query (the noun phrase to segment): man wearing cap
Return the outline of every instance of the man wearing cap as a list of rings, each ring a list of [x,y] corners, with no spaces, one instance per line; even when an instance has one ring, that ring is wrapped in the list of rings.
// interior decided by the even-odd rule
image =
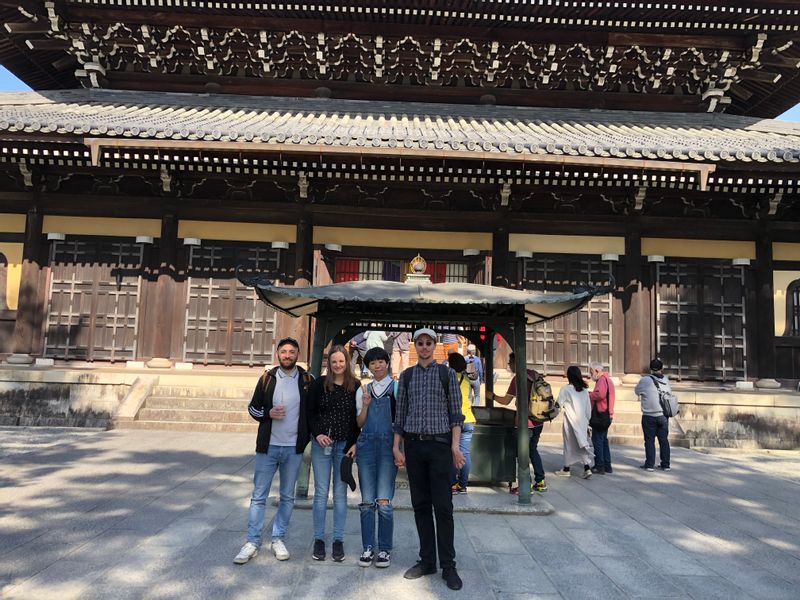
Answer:
[[[465,357],[467,365],[466,371],[470,386],[470,401],[473,406],[480,402],[480,391],[481,385],[484,381],[484,375],[483,366],[480,358],[476,356],[476,346],[470,343],[467,347],[467,356]]]
[[[443,578],[450,589],[457,590],[462,589],[462,582],[457,572],[455,560],[453,508],[450,481],[452,465],[459,469],[466,463],[460,448],[461,427],[464,419],[461,409],[461,395],[455,371],[433,361],[437,335],[432,329],[422,328],[414,332],[413,339],[419,363],[403,372],[400,378],[396,408],[393,454],[397,466],[406,466],[416,526],[420,542],[419,561],[405,573],[404,578],[413,579],[437,573],[437,548]],[[434,513],[437,524],[434,530]]]
[[[672,391],[668,378],[663,374],[663,362],[655,357],[650,363],[651,374],[647,376],[642,376],[635,388],[635,394],[640,398],[642,414],[642,425],[646,458],[644,464],[639,467],[649,472],[654,471],[655,459],[655,441],[657,437],[659,443],[660,461],[659,470],[670,471],[669,419],[664,415],[659,399],[659,387]]]
[[[249,415],[259,423],[256,446],[254,485],[249,511],[247,541],[234,559],[234,564],[244,564],[256,556],[260,548],[265,519],[265,505],[274,476],[279,472],[279,502],[271,533],[271,548],[277,560],[289,560],[289,553],[283,540],[293,511],[295,492],[295,486],[302,460],[304,450],[310,441],[309,429],[306,416],[306,407],[311,375],[296,365],[299,352],[299,343],[291,338],[284,338],[277,343],[279,365],[264,373],[259,379],[248,407]]]

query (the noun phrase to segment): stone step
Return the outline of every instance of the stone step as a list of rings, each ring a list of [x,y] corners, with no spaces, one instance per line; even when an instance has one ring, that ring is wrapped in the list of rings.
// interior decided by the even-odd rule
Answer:
[[[203,398],[238,399],[245,398],[249,399],[252,395],[254,387],[254,383],[246,388],[239,385],[233,385],[229,387],[182,386],[159,385],[154,388],[149,396],[153,397],[194,398],[198,397]]]
[[[613,445],[619,445],[643,447],[643,437],[641,434],[635,435],[622,435],[614,433],[612,429],[609,435],[609,443]],[[558,432],[543,432],[540,438],[540,443],[562,444],[563,439],[560,431]],[[670,434],[669,439],[670,445],[673,446],[689,448],[691,441],[679,434]]]
[[[217,410],[168,409],[152,408],[142,408],[139,413],[136,420],[143,421],[150,421],[204,423],[256,423],[246,410],[239,411]]]
[[[155,430],[188,431],[199,432],[242,433],[250,433],[254,434],[257,431],[258,425],[254,420],[249,423],[201,422],[152,421],[145,421],[138,420],[134,421],[120,422],[115,424],[115,428],[124,429]]]
[[[160,409],[181,409],[204,410],[241,411],[246,412],[249,401],[249,397],[246,399],[230,399],[210,398],[196,397],[198,398],[165,396],[150,396],[145,403],[145,408]]]

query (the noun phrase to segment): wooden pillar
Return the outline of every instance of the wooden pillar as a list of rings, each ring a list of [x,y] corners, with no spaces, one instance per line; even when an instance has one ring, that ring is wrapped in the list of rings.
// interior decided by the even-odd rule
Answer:
[[[301,284],[307,286],[312,285],[313,281],[314,254],[313,239],[313,225],[310,215],[303,215],[298,221],[296,228],[296,241],[295,264],[294,277],[296,286]]]
[[[38,330],[45,310],[45,300],[40,293],[40,282],[42,270],[42,238],[43,216],[37,203],[27,211],[24,239],[18,306],[13,337],[13,354],[6,360],[13,364],[32,364]]]
[[[513,334],[516,370],[517,374],[517,417],[518,421],[517,434],[518,470],[518,504],[531,504],[530,451],[530,441],[527,424],[528,420],[527,385],[526,328],[526,321],[523,317],[515,321]]]
[[[651,290],[647,287],[649,283],[643,261],[641,245],[641,234],[637,231],[628,231],[625,240],[625,253],[621,284],[622,290],[622,307],[624,319],[624,373],[632,380],[638,378],[649,364],[651,343],[650,334],[651,329],[649,304]]]
[[[768,231],[763,231],[756,242],[756,297],[757,313],[755,333],[756,363],[758,381],[755,383],[759,387],[776,387],[778,383],[774,380],[776,369],[774,319],[774,296],[772,239]]]
[[[507,229],[503,226],[499,226],[493,234],[492,243],[492,286],[510,287],[509,272],[509,237]]]
[[[296,226],[296,239],[293,264],[286,265],[288,280],[287,285],[293,285],[297,287],[307,287],[313,284],[314,262],[315,254],[313,244],[313,225],[310,215],[305,214],[300,217]],[[285,337],[291,337],[297,340],[300,345],[299,361],[307,363],[313,359],[308,352],[311,331],[310,318],[294,318],[279,312],[276,321],[276,341]]]
[[[153,357],[146,365],[152,368],[168,368],[172,366],[170,355],[172,339],[173,324],[178,251],[178,219],[175,214],[169,213],[162,216],[161,229],[159,244],[159,261],[158,276],[156,286],[154,318],[152,322],[155,327],[153,353]]]

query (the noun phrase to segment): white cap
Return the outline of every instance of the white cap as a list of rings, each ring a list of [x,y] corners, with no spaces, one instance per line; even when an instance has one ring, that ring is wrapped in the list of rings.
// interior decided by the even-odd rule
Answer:
[[[436,341],[436,334],[434,330],[430,328],[420,328],[413,333],[413,341],[416,341],[421,335],[425,335],[429,336],[432,340]]]
[[[476,350],[476,346],[473,344],[469,344],[467,347],[467,351],[470,352],[475,352]]]

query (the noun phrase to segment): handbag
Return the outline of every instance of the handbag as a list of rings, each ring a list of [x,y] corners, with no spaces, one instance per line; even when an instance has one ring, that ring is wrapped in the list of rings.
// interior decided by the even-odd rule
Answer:
[[[610,388],[607,388],[607,407],[605,412],[598,412],[596,404],[592,406],[591,416],[589,422],[589,424],[593,430],[600,431],[605,431],[609,429],[612,421],[610,415]]]

